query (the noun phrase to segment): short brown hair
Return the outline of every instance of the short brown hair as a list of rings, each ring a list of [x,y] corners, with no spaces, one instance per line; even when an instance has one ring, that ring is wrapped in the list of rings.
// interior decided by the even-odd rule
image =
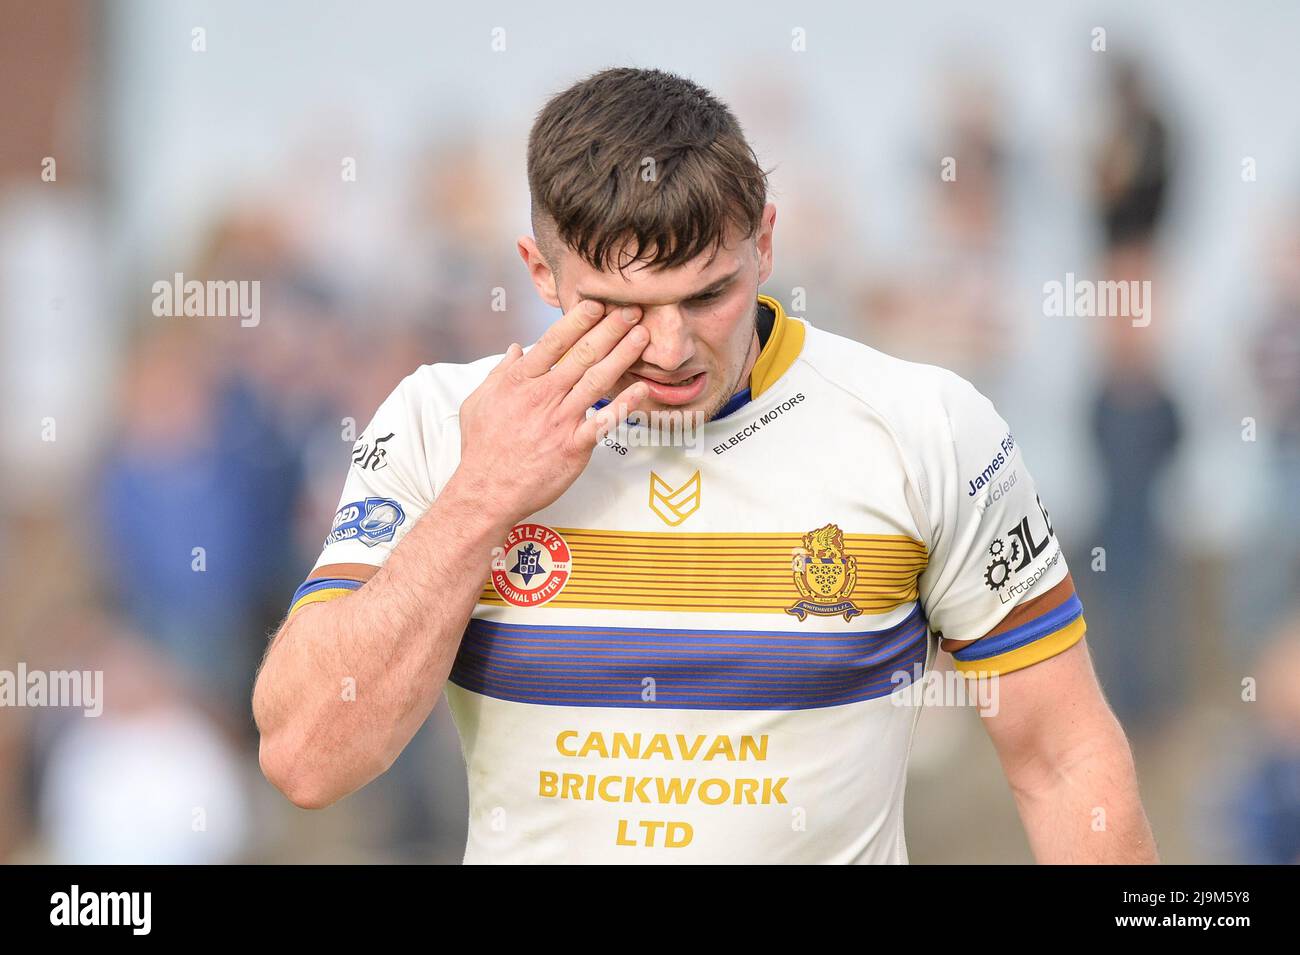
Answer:
[[[732,225],[746,238],[758,230],[767,194],[767,177],[730,109],[706,90],[687,79],[658,70],[613,67],[593,75],[553,97],[538,114],[528,139],[527,164],[534,232],[551,268],[556,267],[554,242],[558,239],[598,270],[622,269],[638,260],[655,269],[679,266],[706,252],[714,254]]]

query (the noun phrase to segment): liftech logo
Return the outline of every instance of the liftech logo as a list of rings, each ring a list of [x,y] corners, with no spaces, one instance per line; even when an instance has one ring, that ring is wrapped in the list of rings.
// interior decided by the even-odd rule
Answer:
[[[507,537],[504,548],[492,560],[491,581],[495,590],[505,602],[518,607],[532,607],[542,605],[557,596],[564,587],[572,571],[572,558],[567,542],[554,530],[544,525],[524,523],[515,526]]]
[[[991,559],[986,568],[984,578],[986,586],[996,593],[1002,591],[1015,576],[1026,569],[1048,546],[1054,539],[1054,530],[1047,511],[1036,495],[1036,501],[1041,519],[1041,533],[1038,537],[1029,516],[1022,517],[1018,523],[1007,530],[1004,536],[995,538],[989,546],[988,553]]]

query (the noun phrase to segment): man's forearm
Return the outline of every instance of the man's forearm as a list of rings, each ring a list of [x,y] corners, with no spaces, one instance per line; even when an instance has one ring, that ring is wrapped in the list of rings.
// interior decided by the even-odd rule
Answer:
[[[1036,860],[1044,864],[1146,864],[1159,862],[1153,835],[1141,802],[1132,754],[1122,730],[1117,723],[1068,755],[1055,761],[1052,770],[1032,775],[1022,772],[1010,778],[1018,808]]]
[[[365,586],[342,598],[305,607],[284,624],[272,642],[254,688],[254,715],[261,734],[261,762],[268,777],[298,805],[319,808],[361,787],[388,768],[433,709],[451,667],[464,630],[490,568],[492,548],[502,543],[511,523],[483,507],[475,488],[454,478]]]

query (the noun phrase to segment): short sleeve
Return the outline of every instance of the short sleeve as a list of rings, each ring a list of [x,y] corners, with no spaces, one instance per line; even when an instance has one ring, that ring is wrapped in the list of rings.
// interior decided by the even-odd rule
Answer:
[[[340,499],[312,572],[294,594],[289,615],[305,605],[341,596],[358,588],[384,561],[433,501],[433,485],[430,477],[429,450],[437,434],[429,431],[415,374],[403,380],[384,402],[353,445]]]
[[[949,641],[973,641],[952,653],[958,670],[1000,674],[1028,666],[1066,650],[1084,636],[1085,622],[1054,527],[1012,431],[987,398],[959,376],[953,375],[943,384],[943,420],[926,451],[925,469],[931,537],[929,563],[919,579],[921,599],[932,629]]]

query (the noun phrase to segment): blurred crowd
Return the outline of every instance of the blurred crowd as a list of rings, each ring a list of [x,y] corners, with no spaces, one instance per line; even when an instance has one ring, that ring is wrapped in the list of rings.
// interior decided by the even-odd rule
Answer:
[[[105,348],[106,381],[85,410],[103,424],[65,464],[25,466],[45,450],[36,439],[6,463],[22,476],[0,504],[6,614],[0,626],[0,668],[102,669],[109,704],[98,719],[61,709],[0,709],[0,861],[458,861],[464,842],[464,772],[453,728],[442,704],[386,777],[322,813],[296,811],[259,777],[250,707],[252,675],[293,591],[312,565],[336,507],[353,440],[390,389],[420,363],[469,360],[533,338],[551,316],[533,292],[513,247],[527,220],[496,186],[501,153],[522,165],[524,141],[464,128],[432,130],[394,185],[393,211],[343,248],[323,237],[332,186],[306,187],[290,174],[255,191],[232,190],[178,257],[140,259],[129,248],[112,262],[123,320]],[[1178,298],[1151,328],[1120,321],[1089,323],[1080,434],[1096,470],[1099,497],[1086,522],[1071,518],[1072,502],[1041,488],[1062,533],[1089,624],[1089,643],[1108,698],[1131,735],[1156,833],[1173,861],[1300,862],[1300,507],[1300,193],[1256,256],[1259,312],[1235,315],[1253,393],[1252,451],[1264,457],[1259,495],[1269,513],[1240,553],[1227,554],[1171,533],[1159,502],[1194,428],[1167,346]],[[1018,243],[1008,219],[1024,178],[1011,170],[1044,160],[1005,134],[994,70],[956,81],[931,121],[942,154],[959,157],[959,176],[947,182],[927,149],[911,187],[926,215],[923,246],[895,256],[903,268],[857,270],[846,256],[870,229],[835,190],[885,188],[857,180],[791,181],[778,172],[777,272],[765,290],[789,303],[789,289],[808,288],[818,304],[803,317],[900,356],[951,366],[991,395],[1014,427],[1016,328],[1036,318],[1015,313],[1026,296],[1011,293]],[[1172,104],[1135,62],[1115,57],[1091,90],[1105,117],[1076,183],[1090,212],[1079,273],[1179,287],[1163,253],[1186,173],[1177,115],[1195,114],[1195,103]],[[924,716],[909,792],[913,860],[953,859],[951,839],[977,815],[1015,822],[1007,793],[968,784],[977,719]],[[261,323],[154,316],[149,287],[178,270],[188,279],[260,280]],[[722,90],[770,157],[798,147],[799,92],[769,89],[759,78]],[[87,176],[67,203],[87,211],[112,243],[113,213],[102,184]],[[0,297],[7,368],[23,341],[12,298]],[[1014,834],[972,855],[987,862],[1028,858]],[[10,173],[0,195],[37,190]],[[746,108],[770,100],[762,118]],[[961,784],[963,800],[941,798]]]

